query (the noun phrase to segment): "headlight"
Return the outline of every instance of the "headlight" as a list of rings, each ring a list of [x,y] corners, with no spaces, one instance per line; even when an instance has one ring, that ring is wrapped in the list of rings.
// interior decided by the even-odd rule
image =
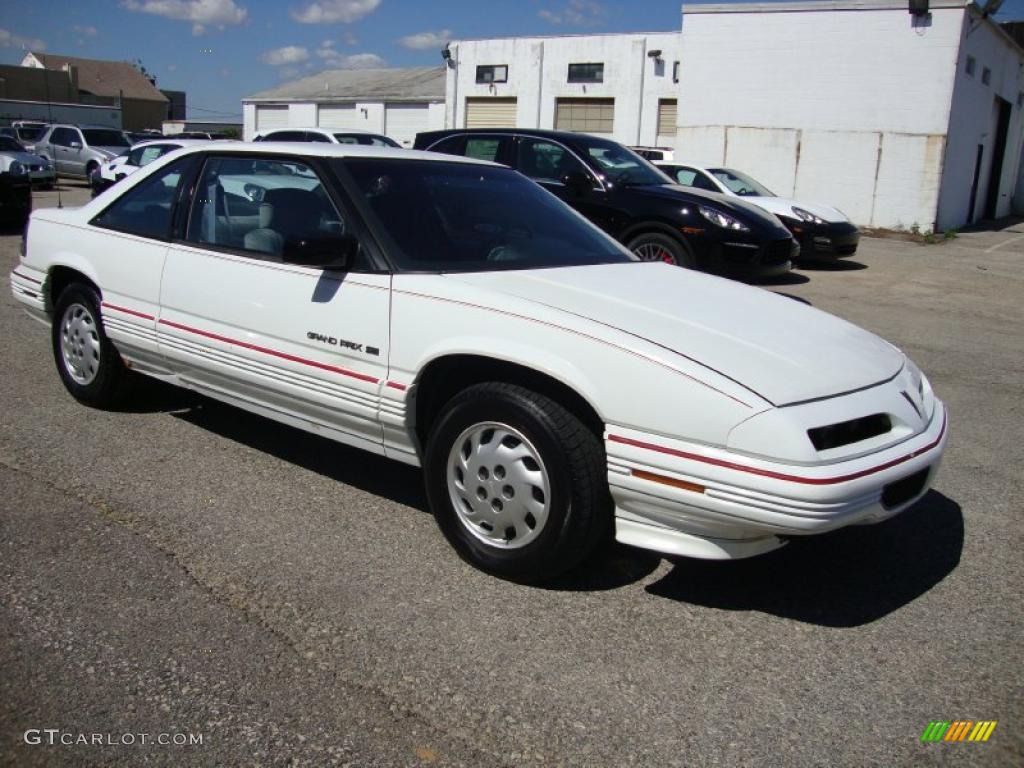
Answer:
[[[27,174],[26,168],[20,162],[16,161],[12,161],[8,168],[8,172],[13,176],[21,176]]]
[[[703,206],[699,206],[698,210],[701,216],[716,225],[723,228],[735,231],[748,232],[749,228],[737,219],[716,209]]]
[[[923,408],[925,419],[930,420],[934,411],[935,401],[934,393],[930,384],[927,378],[913,361],[905,357],[905,364],[907,373],[912,387]]]
[[[823,219],[799,207],[793,206],[792,210],[795,216],[808,223],[813,223],[818,225],[822,225],[826,223]]]

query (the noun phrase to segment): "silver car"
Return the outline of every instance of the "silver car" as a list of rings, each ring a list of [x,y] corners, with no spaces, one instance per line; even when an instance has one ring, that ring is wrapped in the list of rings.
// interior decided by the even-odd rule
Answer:
[[[62,124],[56,124],[49,127],[45,133],[35,143],[35,153],[53,162],[57,175],[74,178],[87,179],[98,166],[125,151],[131,146],[121,130],[103,126],[81,126]]]
[[[22,165],[28,174],[32,184],[50,188],[55,183],[56,175],[53,165],[50,161],[27,151],[23,144],[6,134],[0,134],[0,151],[3,155],[11,157]]]

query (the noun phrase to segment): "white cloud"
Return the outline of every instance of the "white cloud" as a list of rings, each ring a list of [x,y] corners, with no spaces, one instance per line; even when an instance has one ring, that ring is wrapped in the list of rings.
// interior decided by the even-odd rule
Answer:
[[[0,28],[0,47],[19,48],[25,50],[33,50],[42,51],[46,49],[46,45],[43,40],[36,38],[28,38],[12,33],[5,29]]]
[[[267,51],[260,55],[261,61],[272,66],[293,65],[307,61],[309,58],[309,52],[307,48],[300,46],[285,46],[280,48]]]
[[[552,24],[558,25],[565,24],[571,26],[594,26],[603,23],[603,18],[608,12],[601,3],[592,0],[570,0],[559,10],[543,9],[537,13],[540,17]]]
[[[193,35],[202,35],[207,25],[225,26],[243,24],[249,15],[246,8],[235,4],[234,0],[122,0],[121,5],[127,10],[155,15],[170,19],[193,22]]]
[[[338,69],[361,69],[380,68],[388,66],[386,60],[376,54],[370,53],[344,54],[334,48],[334,41],[325,40],[315,52],[316,56],[321,59],[326,67]]]
[[[452,31],[448,29],[443,29],[436,32],[427,31],[409,35],[402,37],[398,40],[399,44],[406,48],[414,50],[427,50],[436,48],[439,49],[444,47],[452,38]]]
[[[87,26],[75,25],[71,28],[81,36],[91,38],[97,36],[98,32],[94,26]]]
[[[308,24],[335,23],[339,22],[352,23],[372,13],[379,7],[381,0],[317,0],[300,8],[291,10],[291,16],[295,21]]]

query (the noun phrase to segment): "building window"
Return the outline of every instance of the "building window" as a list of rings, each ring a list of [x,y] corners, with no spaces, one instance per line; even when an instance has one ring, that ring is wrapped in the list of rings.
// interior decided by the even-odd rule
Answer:
[[[580,64],[568,64],[568,83],[602,83],[604,78],[604,63],[580,63]]]
[[[614,99],[566,98],[558,98],[556,102],[555,130],[570,131],[600,134],[609,134],[613,133],[614,115]]]
[[[680,61],[675,61],[673,65],[673,76],[672,74],[673,83],[679,83]]]
[[[476,83],[480,84],[501,83],[507,82],[508,76],[508,69],[507,65],[482,65],[476,67]]]
[[[966,60],[965,69],[965,73],[969,76],[973,77],[975,72],[976,62],[975,57],[968,55]]]
[[[990,84],[991,76],[991,72],[990,68],[984,67],[982,71],[982,75],[981,79],[982,83],[986,86]]]

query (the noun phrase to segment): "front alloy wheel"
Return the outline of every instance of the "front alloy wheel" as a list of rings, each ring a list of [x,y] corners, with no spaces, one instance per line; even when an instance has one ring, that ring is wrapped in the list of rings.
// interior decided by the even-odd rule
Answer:
[[[427,495],[439,527],[463,559],[490,573],[519,582],[541,582],[569,570],[587,558],[610,532],[613,518],[603,444],[598,430],[590,428],[562,404],[537,392],[507,383],[489,382],[473,385],[453,397],[438,415],[427,441],[424,466]]]
[[[448,460],[448,488],[451,502],[463,527],[483,543],[505,549],[523,548],[540,535],[549,516],[551,489],[547,470],[537,448],[517,429],[503,424],[486,422],[469,426],[453,443]]]

